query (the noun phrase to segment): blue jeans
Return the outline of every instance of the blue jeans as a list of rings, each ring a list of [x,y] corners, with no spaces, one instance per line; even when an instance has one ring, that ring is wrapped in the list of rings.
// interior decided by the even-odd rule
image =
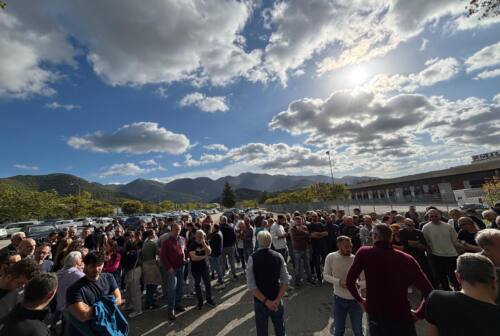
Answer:
[[[295,267],[294,272],[295,270],[295,284],[298,285],[303,279],[304,270],[307,277],[307,280],[311,282],[312,280],[312,276],[310,266],[310,260],[308,251],[307,249],[303,251],[299,250],[294,250]]]
[[[170,274],[167,270],[168,293],[167,302],[169,311],[174,312],[174,307],[179,306],[181,301],[183,292],[182,293],[183,277],[183,268],[182,266],[176,269],[175,270],[175,274]]]
[[[216,257],[211,256],[209,257],[210,265],[213,273],[214,271],[217,273],[218,281],[219,284],[223,284],[223,281],[224,275],[221,268],[221,260],[220,262],[221,257],[219,256],[214,256]]]
[[[283,316],[284,314],[284,308],[282,302],[277,311],[272,311],[267,308],[262,302],[258,300],[254,300],[254,306],[257,336],[268,336],[268,323],[270,317],[273,324],[275,333],[276,336],[286,336],[284,320]]]
[[[362,320],[363,312],[359,304],[354,300],[350,300],[342,298],[334,294],[333,299],[333,310],[332,314],[333,320],[332,328],[334,331],[334,336],[343,336],[345,331],[346,319],[348,313],[349,315],[354,335],[357,336],[363,336],[362,324]]]

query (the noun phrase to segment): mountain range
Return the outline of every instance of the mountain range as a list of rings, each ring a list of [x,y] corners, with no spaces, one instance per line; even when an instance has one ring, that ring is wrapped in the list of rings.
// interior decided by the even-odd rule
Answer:
[[[76,193],[80,190],[90,192],[95,198],[119,204],[123,199],[136,199],[153,202],[168,200],[178,203],[191,202],[211,202],[219,198],[227,181],[235,191],[237,196],[240,200],[249,199],[256,199],[261,192],[274,193],[280,191],[299,189],[315,183],[331,183],[331,178],[323,175],[305,176],[278,175],[243,173],[237,176],[227,176],[214,180],[206,177],[177,179],[166,183],[144,179],[137,179],[127,184],[107,185],[87,181],[77,176],[61,173],[45,175],[20,175],[0,179],[0,183],[6,183],[15,187],[26,188],[32,190],[43,191],[53,189],[63,195]],[[374,179],[370,177],[347,176],[335,179],[335,183],[343,183],[348,185]]]

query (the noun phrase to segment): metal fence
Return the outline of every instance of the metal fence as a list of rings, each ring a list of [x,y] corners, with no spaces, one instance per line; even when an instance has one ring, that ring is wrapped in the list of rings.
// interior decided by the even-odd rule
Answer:
[[[355,208],[360,208],[362,213],[377,212],[375,213],[381,214],[393,210],[400,212],[406,212],[411,204],[415,206],[419,212],[425,211],[425,208],[432,205],[446,212],[453,208],[459,206],[455,200],[445,200],[441,198],[429,198],[425,199],[421,198],[414,198],[410,200],[397,200],[389,198],[385,199],[361,200],[345,200],[321,202],[299,203],[294,203],[270,205],[263,205],[263,207],[272,212],[283,213],[297,211],[303,212],[311,210],[326,209],[340,209],[345,210],[346,214],[352,214],[352,210]]]

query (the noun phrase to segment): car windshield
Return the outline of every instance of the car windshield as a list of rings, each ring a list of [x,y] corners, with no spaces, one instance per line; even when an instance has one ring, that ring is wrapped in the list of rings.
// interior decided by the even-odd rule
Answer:
[[[29,232],[32,233],[37,233],[42,232],[49,231],[53,229],[54,229],[54,227],[50,225],[42,225],[38,226],[34,226],[30,227]]]

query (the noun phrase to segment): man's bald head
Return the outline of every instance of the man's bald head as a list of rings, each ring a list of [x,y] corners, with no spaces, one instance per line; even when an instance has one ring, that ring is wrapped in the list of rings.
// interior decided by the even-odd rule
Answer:
[[[30,238],[25,238],[19,245],[18,249],[21,256],[23,258],[33,255],[36,248],[36,243],[34,239]]]

